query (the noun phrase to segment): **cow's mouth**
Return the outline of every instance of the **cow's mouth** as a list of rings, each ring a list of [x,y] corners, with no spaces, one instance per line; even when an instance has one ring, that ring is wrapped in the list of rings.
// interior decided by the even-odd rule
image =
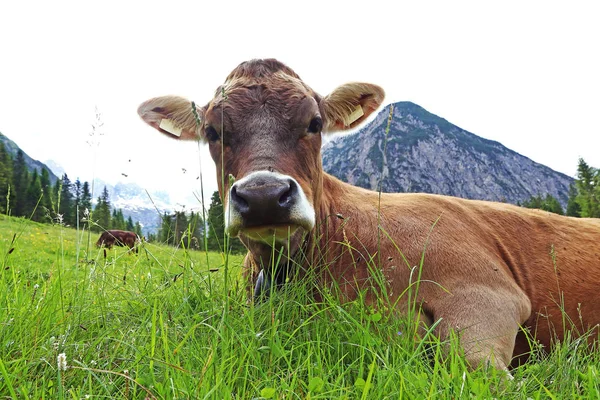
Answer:
[[[294,224],[280,224],[278,225],[256,226],[244,228],[240,229],[241,234],[245,235],[248,239],[259,242],[263,242],[267,244],[287,242],[292,238],[294,234],[301,226]]]

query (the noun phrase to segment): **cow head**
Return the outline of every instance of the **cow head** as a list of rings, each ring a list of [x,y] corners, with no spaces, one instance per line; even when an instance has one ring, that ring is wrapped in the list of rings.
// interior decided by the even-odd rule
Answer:
[[[138,113],[144,121],[169,137],[181,140],[198,140],[207,143],[216,166],[219,191],[224,204],[226,229],[231,236],[239,236],[255,257],[264,254],[268,260],[274,242],[284,247],[292,254],[297,250],[303,234],[314,228],[322,191],[321,134],[345,130],[358,126],[383,102],[384,92],[379,86],[362,83],[350,83],[337,88],[329,96],[322,97],[305,84],[293,70],[274,59],[245,61],[232,71],[223,85],[217,89],[212,100],[203,106],[197,106],[184,98],[169,96],[150,99],[139,106]]]

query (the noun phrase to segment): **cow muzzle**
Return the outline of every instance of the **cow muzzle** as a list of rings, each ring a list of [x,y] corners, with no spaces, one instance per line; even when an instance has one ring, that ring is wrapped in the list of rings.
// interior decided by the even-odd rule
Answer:
[[[274,238],[277,242],[286,241],[299,227],[310,231],[315,225],[315,212],[301,187],[295,179],[289,176],[269,171],[257,171],[234,183],[230,188],[225,206],[225,221],[226,229],[231,236],[237,236],[240,232],[252,240],[272,243]]]

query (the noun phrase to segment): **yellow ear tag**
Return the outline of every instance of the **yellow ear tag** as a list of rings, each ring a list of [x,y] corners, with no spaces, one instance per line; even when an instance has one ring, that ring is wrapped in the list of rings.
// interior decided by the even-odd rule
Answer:
[[[175,125],[173,121],[169,119],[162,119],[159,126],[163,130],[168,132],[175,136],[180,137],[183,129]]]
[[[364,112],[361,106],[362,105],[358,105],[354,111],[348,116],[347,117],[345,121],[344,121],[346,126],[350,126],[350,125],[364,115]]]

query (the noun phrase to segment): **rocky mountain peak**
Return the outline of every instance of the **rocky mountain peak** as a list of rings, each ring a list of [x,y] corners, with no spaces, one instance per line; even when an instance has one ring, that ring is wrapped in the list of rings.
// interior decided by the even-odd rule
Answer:
[[[378,191],[380,184],[382,192],[424,192],[450,195],[459,197],[515,203],[526,200],[533,196],[550,194],[559,200],[563,206],[567,203],[569,186],[574,181],[570,177],[535,162],[505,147],[497,142],[485,139],[464,130],[410,102],[399,102],[394,104],[393,118],[387,138],[385,133],[390,106],[385,107],[368,125],[354,134],[340,137],[326,144],[323,149],[323,164],[326,171],[345,181],[358,186]]]

